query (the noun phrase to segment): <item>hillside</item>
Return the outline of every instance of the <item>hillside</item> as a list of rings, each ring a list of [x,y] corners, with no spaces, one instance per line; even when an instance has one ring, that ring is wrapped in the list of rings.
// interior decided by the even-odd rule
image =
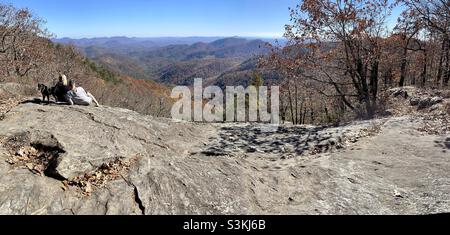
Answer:
[[[403,108],[417,111],[368,121],[350,123],[339,127],[283,125],[274,130],[268,130],[258,124],[212,124],[178,123],[168,119],[142,115],[132,111],[120,108],[43,105],[28,102],[7,108],[0,121],[0,214],[271,214],[428,214],[448,212],[450,208],[448,151],[450,147],[448,132],[450,128],[438,133],[427,132],[442,127],[442,122],[427,118],[425,114],[433,114],[448,120],[444,107],[450,107],[448,98],[439,97],[439,103],[429,103],[419,110],[408,101],[424,103],[430,93],[406,90],[413,98],[406,99]],[[405,91],[392,90],[391,99],[405,99],[397,95]],[[24,100],[32,101],[32,96]]]
[[[30,71],[26,76],[22,77],[16,74],[11,74],[7,76],[0,76],[0,82],[20,82],[28,87],[28,89],[37,92],[37,84],[42,83],[50,87],[56,84],[59,74],[63,73],[67,76],[69,80],[75,80],[79,86],[81,86],[96,96],[101,104],[132,109],[145,114],[150,114],[163,116],[167,116],[172,103],[170,96],[170,91],[168,87],[150,80],[139,80],[108,69],[85,58],[72,48],[48,42],[47,39],[38,39],[50,44],[39,49],[44,51],[51,58],[44,58],[36,68],[30,69]]]
[[[34,16],[28,9],[17,9],[10,5],[0,4],[0,32],[2,36],[0,42],[0,82],[11,82],[26,85],[28,90],[37,90],[37,84],[41,83],[51,87],[56,83],[60,74],[65,74],[69,80],[74,80],[78,85],[83,87],[97,97],[101,104],[131,109],[147,114],[158,116],[168,116],[172,101],[169,96],[169,88],[153,81],[138,80],[128,75],[110,69],[85,57],[74,47],[53,42],[49,39],[51,35],[44,27],[44,22],[41,18]],[[138,68],[131,68],[138,73]],[[125,64],[125,60],[120,60]]]
[[[206,83],[211,84],[217,85],[221,87],[230,86],[236,86],[240,85],[244,86],[248,86],[254,77],[255,72],[259,74],[263,79],[266,84],[280,84],[283,78],[277,71],[265,68],[261,68],[258,66],[259,58],[253,57],[228,70],[221,74],[216,78]]]

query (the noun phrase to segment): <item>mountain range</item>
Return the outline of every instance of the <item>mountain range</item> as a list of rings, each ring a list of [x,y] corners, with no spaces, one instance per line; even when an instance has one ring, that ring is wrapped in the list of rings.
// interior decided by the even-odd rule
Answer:
[[[276,39],[257,39],[237,37],[224,38],[214,37],[192,37],[142,38],[112,37],[110,38],[73,39],[68,38],[56,39],[55,42],[74,45],[89,59],[119,73],[141,79],[149,79],[161,83],[171,85],[191,85],[195,77],[204,78],[209,85],[246,85],[253,72],[257,71],[262,74],[265,80],[278,79],[274,74],[257,68],[257,57],[268,53],[267,43],[274,43]]]

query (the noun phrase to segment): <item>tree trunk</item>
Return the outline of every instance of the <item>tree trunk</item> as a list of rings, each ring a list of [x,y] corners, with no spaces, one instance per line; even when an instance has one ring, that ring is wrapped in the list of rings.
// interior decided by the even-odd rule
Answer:
[[[364,103],[365,109],[365,115],[363,115],[367,118],[372,118],[374,114],[371,102],[371,98],[369,92],[369,87],[367,81],[367,65],[365,66],[364,67],[362,61],[359,61],[357,66],[359,75],[360,75],[361,81],[361,87],[362,91],[360,93],[362,97],[360,97],[360,102]]]
[[[307,123],[306,122],[307,109],[306,100],[303,108],[303,114],[301,123],[303,124]]]
[[[330,115],[329,114],[328,109],[325,105],[324,109],[326,117],[328,123],[331,123],[332,120]]]
[[[372,67],[370,77],[370,82],[369,87],[370,85],[370,90],[372,98],[372,99],[375,103],[377,99],[378,87],[378,79],[379,63],[377,59],[372,65]]]
[[[298,104],[298,90],[297,83],[295,83],[295,124],[299,124],[298,115],[299,115],[298,110],[299,109]]]
[[[304,100],[302,98],[302,102],[301,100],[299,111],[300,111],[299,114],[300,117],[299,124],[304,124],[303,115]]]
[[[424,61],[422,75],[421,74],[422,80],[422,86],[425,87],[427,78],[427,52],[425,48],[423,52],[424,54]]]
[[[403,51],[401,65],[401,73],[400,77],[399,86],[402,87],[405,85],[406,72],[407,58],[407,47],[403,48]]]
[[[445,75],[443,83],[444,88],[445,87],[447,87],[450,79],[450,61],[449,63],[450,57],[450,40],[447,40],[446,55]]]
[[[436,79],[438,85],[439,85],[441,81],[443,68],[442,68],[445,52],[446,44],[446,40],[444,36],[444,39],[442,43],[440,56],[438,69],[438,73]]]
[[[290,88],[290,80],[288,83],[288,96],[290,111],[291,116],[291,120],[295,126],[294,114],[293,107],[292,96]]]

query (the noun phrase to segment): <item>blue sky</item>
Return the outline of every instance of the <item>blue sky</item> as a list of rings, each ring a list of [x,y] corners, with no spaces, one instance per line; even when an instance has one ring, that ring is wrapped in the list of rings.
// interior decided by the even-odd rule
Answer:
[[[9,0],[5,0],[17,7],[27,7],[36,14],[46,19],[48,29],[59,37],[70,37],[127,36],[147,37],[164,36],[256,36],[267,37],[282,36],[284,25],[289,22],[289,13],[288,8],[296,5],[299,0],[127,0]]]
[[[90,37],[113,36],[156,37],[169,36],[236,36],[259,37],[282,37],[285,24],[289,23],[289,13],[288,8],[297,5],[300,0],[127,0],[5,0],[17,7],[27,7],[36,14],[47,20],[47,28],[58,37],[70,37],[75,38]]]

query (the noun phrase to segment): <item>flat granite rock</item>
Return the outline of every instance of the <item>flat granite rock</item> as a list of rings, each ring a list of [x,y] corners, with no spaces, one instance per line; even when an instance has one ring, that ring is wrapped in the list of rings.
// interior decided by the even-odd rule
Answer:
[[[200,124],[181,122],[141,115],[135,112],[120,108],[43,105],[24,103],[10,110],[0,122],[0,214],[361,214],[422,214],[450,212],[450,159],[448,153],[447,136],[426,134],[417,130],[420,121],[407,117],[392,118],[373,121],[379,126],[376,131],[371,129],[372,122],[356,123],[342,127],[306,127],[286,126],[267,132],[261,132],[258,125],[226,124]],[[10,164],[11,159],[25,154],[17,150],[25,147],[37,149],[37,156],[53,156],[44,174],[37,174],[32,166]],[[126,171],[121,171],[104,184],[96,184],[93,180],[83,184],[73,179],[97,176],[105,166],[118,159],[131,162]],[[324,140],[328,147],[314,154],[308,153]],[[245,151],[249,146],[261,151]],[[363,133],[374,131],[369,135]]]

